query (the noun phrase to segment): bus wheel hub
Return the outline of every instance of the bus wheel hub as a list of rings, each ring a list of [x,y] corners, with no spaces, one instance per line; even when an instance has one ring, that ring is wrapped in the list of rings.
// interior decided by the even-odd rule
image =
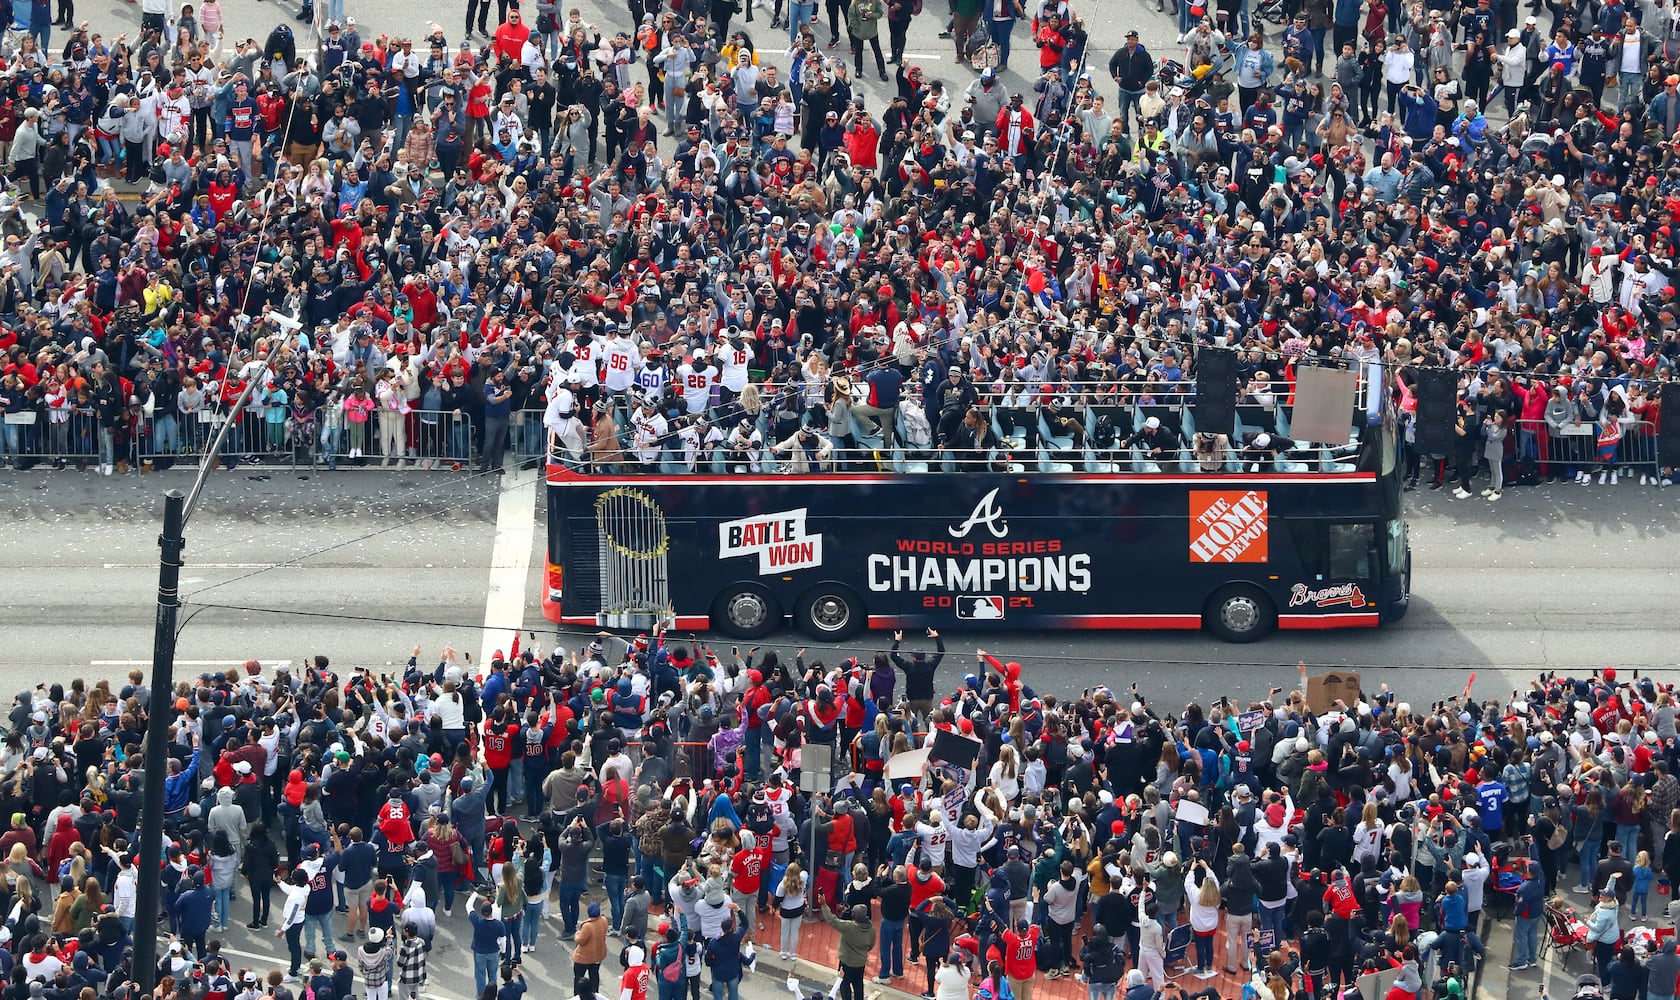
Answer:
[[[732,625],[745,629],[755,629],[761,627],[768,619],[768,608],[763,597],[756,593],[745,592],[734,595],[730,600],[727,607],[728,618]]]
[[[1244,596],[1228,598],[1221,611],[1222,622],[1233,631],[1244,632],[1254,629],[1260,622],[1260,609],[1252,598]]]
[[[815,601],[812,608],[812,618],[827,631],[843,628],[850,618],[850,610],[845,601],[832,596],[826,596]]]

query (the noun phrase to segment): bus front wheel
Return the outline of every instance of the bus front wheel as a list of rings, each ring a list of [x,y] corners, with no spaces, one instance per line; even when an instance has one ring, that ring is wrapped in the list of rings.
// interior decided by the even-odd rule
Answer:
[[[1250,642],[1262,637],[1274,629],[1277,622],[1276,611],[1270,599],[1258,589],[1247,585],[1232,585],[1221,589],[1210,598],[1204,614],[1204,623],[1213,634],[1229,642]]]
[[[837,641],[849,638],[861,630],[867,624],[861,599],[850,589],[841,585],[827,584],[814,588],[802,597],[796,611],[796,618],[800,627],[806,634],[821,639]]]
[[[712,628],[737,638],[748,639],[762,638],[778,630],[783,624],[784,614],[774,596],[766,588],[751,584],[742,584],[720,594],[714,602],[710,617]]]

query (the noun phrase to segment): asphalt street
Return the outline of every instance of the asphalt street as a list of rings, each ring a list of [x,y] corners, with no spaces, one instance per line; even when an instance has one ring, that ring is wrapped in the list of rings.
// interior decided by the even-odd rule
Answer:
[[[1045,691],[1137,679],[1167,700],[1261,692],[1293,675],[1294,662],[1362,668],[1416,701],[1461,688],[1469,671],[1477,671],[1477,691],[1510,686],[1533,671],[1612,661],[1646,669],[1667,668],[1676,660],[1666,627],[1678,554],[1670,526],[1676,494],[1621,487],[1512,489],[1496,507],[1425,492],[1413,495],[1414,601],[1407,621],[1376,633],[1285,633],[1253,646],[1226,646],[1199,635],[1134,633],[993,635],[986,645],[1027,661]],[[478,659],[506,645],[516,627],[540,628],[541,501],[535,487],[397,473],[292,474],[288,469],[246,468],[217,476],[190,528],[180,652],[184,670],[206,669],[254,656],[268,663],[326,651],[338,662],[401,663],[418,642],[429,657],[448,643]],[[14,513],[12,532],[0,537],[0,562],[26,581],[0,619],[11,642],[0,680],[41,680],[43,669],[117,673],[149,660],[160,493],[188,477],[177,473],[99,480],[35,474],[0,479]],[[1100,8],[1084,7],[1100,91],[1113,96],[1105,61],[1133,27],[1157,57],[1176,55],[1174,23],[1148,0],[1106,0]],[[416,6],[389,0],[348,0],[365,36],[421,34],[434,19],[457,41],[465,2]],[[951,42],[938,38],[944,5],[934,2],[911,26],[907,58],[958,91],[973,73],[953,63]],[[259,38],[297,10],[291,0],[230,0],[224,39]],[[81,11],[108,38],[136,26],[137,6],[110,3]],[[606,32],[631,28],[627,7],[577,0],[584,18]],[[1028,89],[1036,60],[1022,22],[1005,85]],[[760,9],[752,25],[763,59],[785,66],[781,38]],[[859,84],[875,109],[883,107],[889,86],[869,78]],[[286,614],[202,607],[282,608]],[[820,43],[830,40],[824,16],[816,29]],[[951,635],[951,649],[968,657],[967,645]]]
[[[1261,696],[1271,685],[1292,683],[1295,663],[1362,670],[1367,682],[1387,682],[1406,699],[1425,702],[1460,690],[1473,670],[1478,694],[1509,691],[1540,669],[1564,671],[1613,663],[1624,669],[1669,670],[1676,662],[1672,623],[1680,540],[1673,526],[1679,493],[1625,483],[1616,487],[1562,485],[1508,490],[1497,505],[1427,492],[1408,494],[1414,567],[1412,611],[1402,623],[1373,631],[1281,633],[1252,645],[1228,645],[1198,633],[993,633],[984,647],[1027,664],[1029,681],[1041,691],[1068,692],[1099,684],[1121,687],[1135,680],[1160,701]],[[544,536],[540,487],[528,480],[363,471],[330,475],[244,467],[215,475],[188,527],[178,674],[190,675],[256,658],[269,665],[324,652],[339,666],[401,664],[418,643],[429,658],[449,645],[477,659],[509,642],[516,627],[535,631],[543,647],[584,641],[580,635],[557,637],[542,617],[539,592]],[[12,596],[0,613],[7,648],[0,660],[0,690],[75,676],[117,676],[150,663],[161,494],[190,481],[179,472],[100,479],[66,472],[0,476],[0,500],[11,514],[0,552]],[[951,671],[965,669],[975,642],[948,631]],[[487,595],[499,589],[515,597],[504,609],[487,609]],[[808,645],[790,633],[764,643],[786,648]],[[867,652],[886,637],[856,641],[847,652]],[[535,511],[524,515],[508,500],[525,496]]]

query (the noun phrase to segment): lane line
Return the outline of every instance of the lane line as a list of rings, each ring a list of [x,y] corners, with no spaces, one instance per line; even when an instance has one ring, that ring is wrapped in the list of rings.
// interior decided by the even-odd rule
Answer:
[[[188,563],[193,569],[229,569],[246,570],[261,569],[265,570],[282,569],[299,569],[306,568],[296,563]],[[157,570],[157,564],[103,563],[102,570]]]
[[[507,651],[514,637],[508,633],[508,625],[522,626],[526,600],[526,589],[535,534],[535,516],[539,471],[524,472],[516,466],[503,473],[497,509],[496,530],[490,566],[479,669],[486,668],[496,650]]]

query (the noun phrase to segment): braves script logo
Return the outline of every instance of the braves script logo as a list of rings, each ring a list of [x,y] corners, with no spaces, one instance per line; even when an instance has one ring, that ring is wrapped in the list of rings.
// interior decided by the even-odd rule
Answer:
[[[1268,561],[1269,507],[1266,491],[1250,490],[1246,491],[1189,491],[1189,551],[1193,561],[1204,563],[1264,563]]]
[[[1292,588],[1289,603],[1289,607],[1299,607],[1311,604],[1321,608],[1343,605],[1356,609],[1365,607],[1367,602],[1359,586],[1351,583],[1337,585],[1317,590],[1309,589],[1305,584],[1297,583]]]
[[[1002,539],[1007,536],[1009,530],[1007,522],[1003,520],[1003,513],[996,503],[997,488],[993,488],[979,501],[966,521],[960,525],[947,528],[951,537],[960,539],[965,537],[977,526],[984,526],[996,538]]]

